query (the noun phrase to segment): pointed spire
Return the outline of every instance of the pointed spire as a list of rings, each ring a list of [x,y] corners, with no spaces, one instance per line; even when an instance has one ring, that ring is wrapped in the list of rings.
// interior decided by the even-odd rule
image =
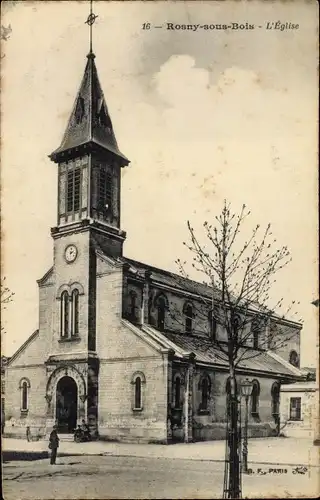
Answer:
[[[94,59],[95,55],[90,51],[87,57],[87,62],[83,77],[66,130],[59,148],[54,151],[50,156],[53,161],[58,162],[72,154],[74,149],[81,150],[104,149],[117,156],[123,166],[128,165],[129,161],[119,150],[115,136],[111,120],[100,83]]]

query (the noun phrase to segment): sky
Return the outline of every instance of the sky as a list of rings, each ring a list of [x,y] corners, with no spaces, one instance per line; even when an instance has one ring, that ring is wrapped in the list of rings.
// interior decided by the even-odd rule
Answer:
[[[301,302],[295,311],[303,319],[301,364],[305,366],[316,366],[318,330],[317,309],[311,304],[318,294],[317,267],[317,20],[316,3],[297,0],[293,2],[95,2],[93,8],[98,17],[93,28],[93,44],[98,72],[120,149],[132,162],[123,172],[122,193],[122,228],[128,232],[124,250],[126,256],[176,272],[175,258],[189,258],[182,243],[187,239],[187,219],[198,232],[205,220],[212,221],[221,209],[225,198],[237,213],[244,202],[252,212],[249,227],[271,224],[279,245],[287,245],[292,255],[292,263],[281,272],[271,294],[274,299],[283,297],[288,304],[293,300]],[[85,23],[89,10],[89,2],[4,2],[1,24],[12,29],[9,39],[2,42],[1,129],[2,272],[15,295],[4,316],[3,352],[10,356],[38,326],[38,290],[36,281],[52,266],[53,250],[50,228],[56,225],[57,184],[57,167],[47,157],[60,144],[84,70],[89,46],[89,30]],[[257,26],[251,30],[168,30],[166,25],[247,23]],[[279,21],[299,25],[298,29],[266,30],[266,23]],[[150,29],[143,29],[143,23],[150,23]]]

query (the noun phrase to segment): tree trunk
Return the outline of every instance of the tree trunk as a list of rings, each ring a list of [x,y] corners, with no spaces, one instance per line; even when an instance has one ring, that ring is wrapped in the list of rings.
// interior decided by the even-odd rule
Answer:
[[[228,498],[238,499],[241,495],[240,482],[240,462],[239,458],[240,440],[239,428],[238,424],[239,418],[237,390],[235,374],[235,370],[233,362],[230,362],[230,396],[229,419],[228,434],[229,456],[229,466],[228,489]]]

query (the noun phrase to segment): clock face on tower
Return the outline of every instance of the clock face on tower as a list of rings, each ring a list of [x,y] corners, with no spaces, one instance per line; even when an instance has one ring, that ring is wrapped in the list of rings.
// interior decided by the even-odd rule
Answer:
[[[68,263],[74,262],[77,256],[78,251],[76,246],[72,244],[70,245],[68,245],[65,250],[65,258]]]

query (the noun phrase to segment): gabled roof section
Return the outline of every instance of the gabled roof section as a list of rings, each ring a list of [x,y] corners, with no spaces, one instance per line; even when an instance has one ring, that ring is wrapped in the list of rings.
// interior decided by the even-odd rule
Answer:
[[[270,357],[271,357],[288,369],[292,371],[292,373],[299,377],[303,377],[304,378],[306,377],[305,373],[298,368],[294,366],[290,363],[277,354],[276,352],[272,351],[268,351],[269,358]]]
[[[94,61],[95,57],[94,53],[89,53],[87,57],[88,58],[83,77],[63,139],[59,148],[54,151],[49,157],[54,161],[59,161],[63,153],[84,145],[97,146],[115,155],[121,160],[122,166],[126,165],[130,162],[120,151],[116,140],[110,116],[99,80],[96,66]]]
[[[98,255],[111,265],[114,266],[122,266],[121,262],[117,259],[114,258],[109,255],[108,249],[105,248],[106,244],[104,240],[98,241],[93,235],[92,240],[92,245],[97,255]]]
[[[53,266],[44,274],[44,276],[43,277],[37,280],[38,285],[40,286],[45,285],[48,280],[52,277],[54,269]]]
[[[29,337],[18,349],[9,359],[8,366],[16,359],[35,338],[38,337],[39,333],[39,331],[38,329],[34,331]]]

